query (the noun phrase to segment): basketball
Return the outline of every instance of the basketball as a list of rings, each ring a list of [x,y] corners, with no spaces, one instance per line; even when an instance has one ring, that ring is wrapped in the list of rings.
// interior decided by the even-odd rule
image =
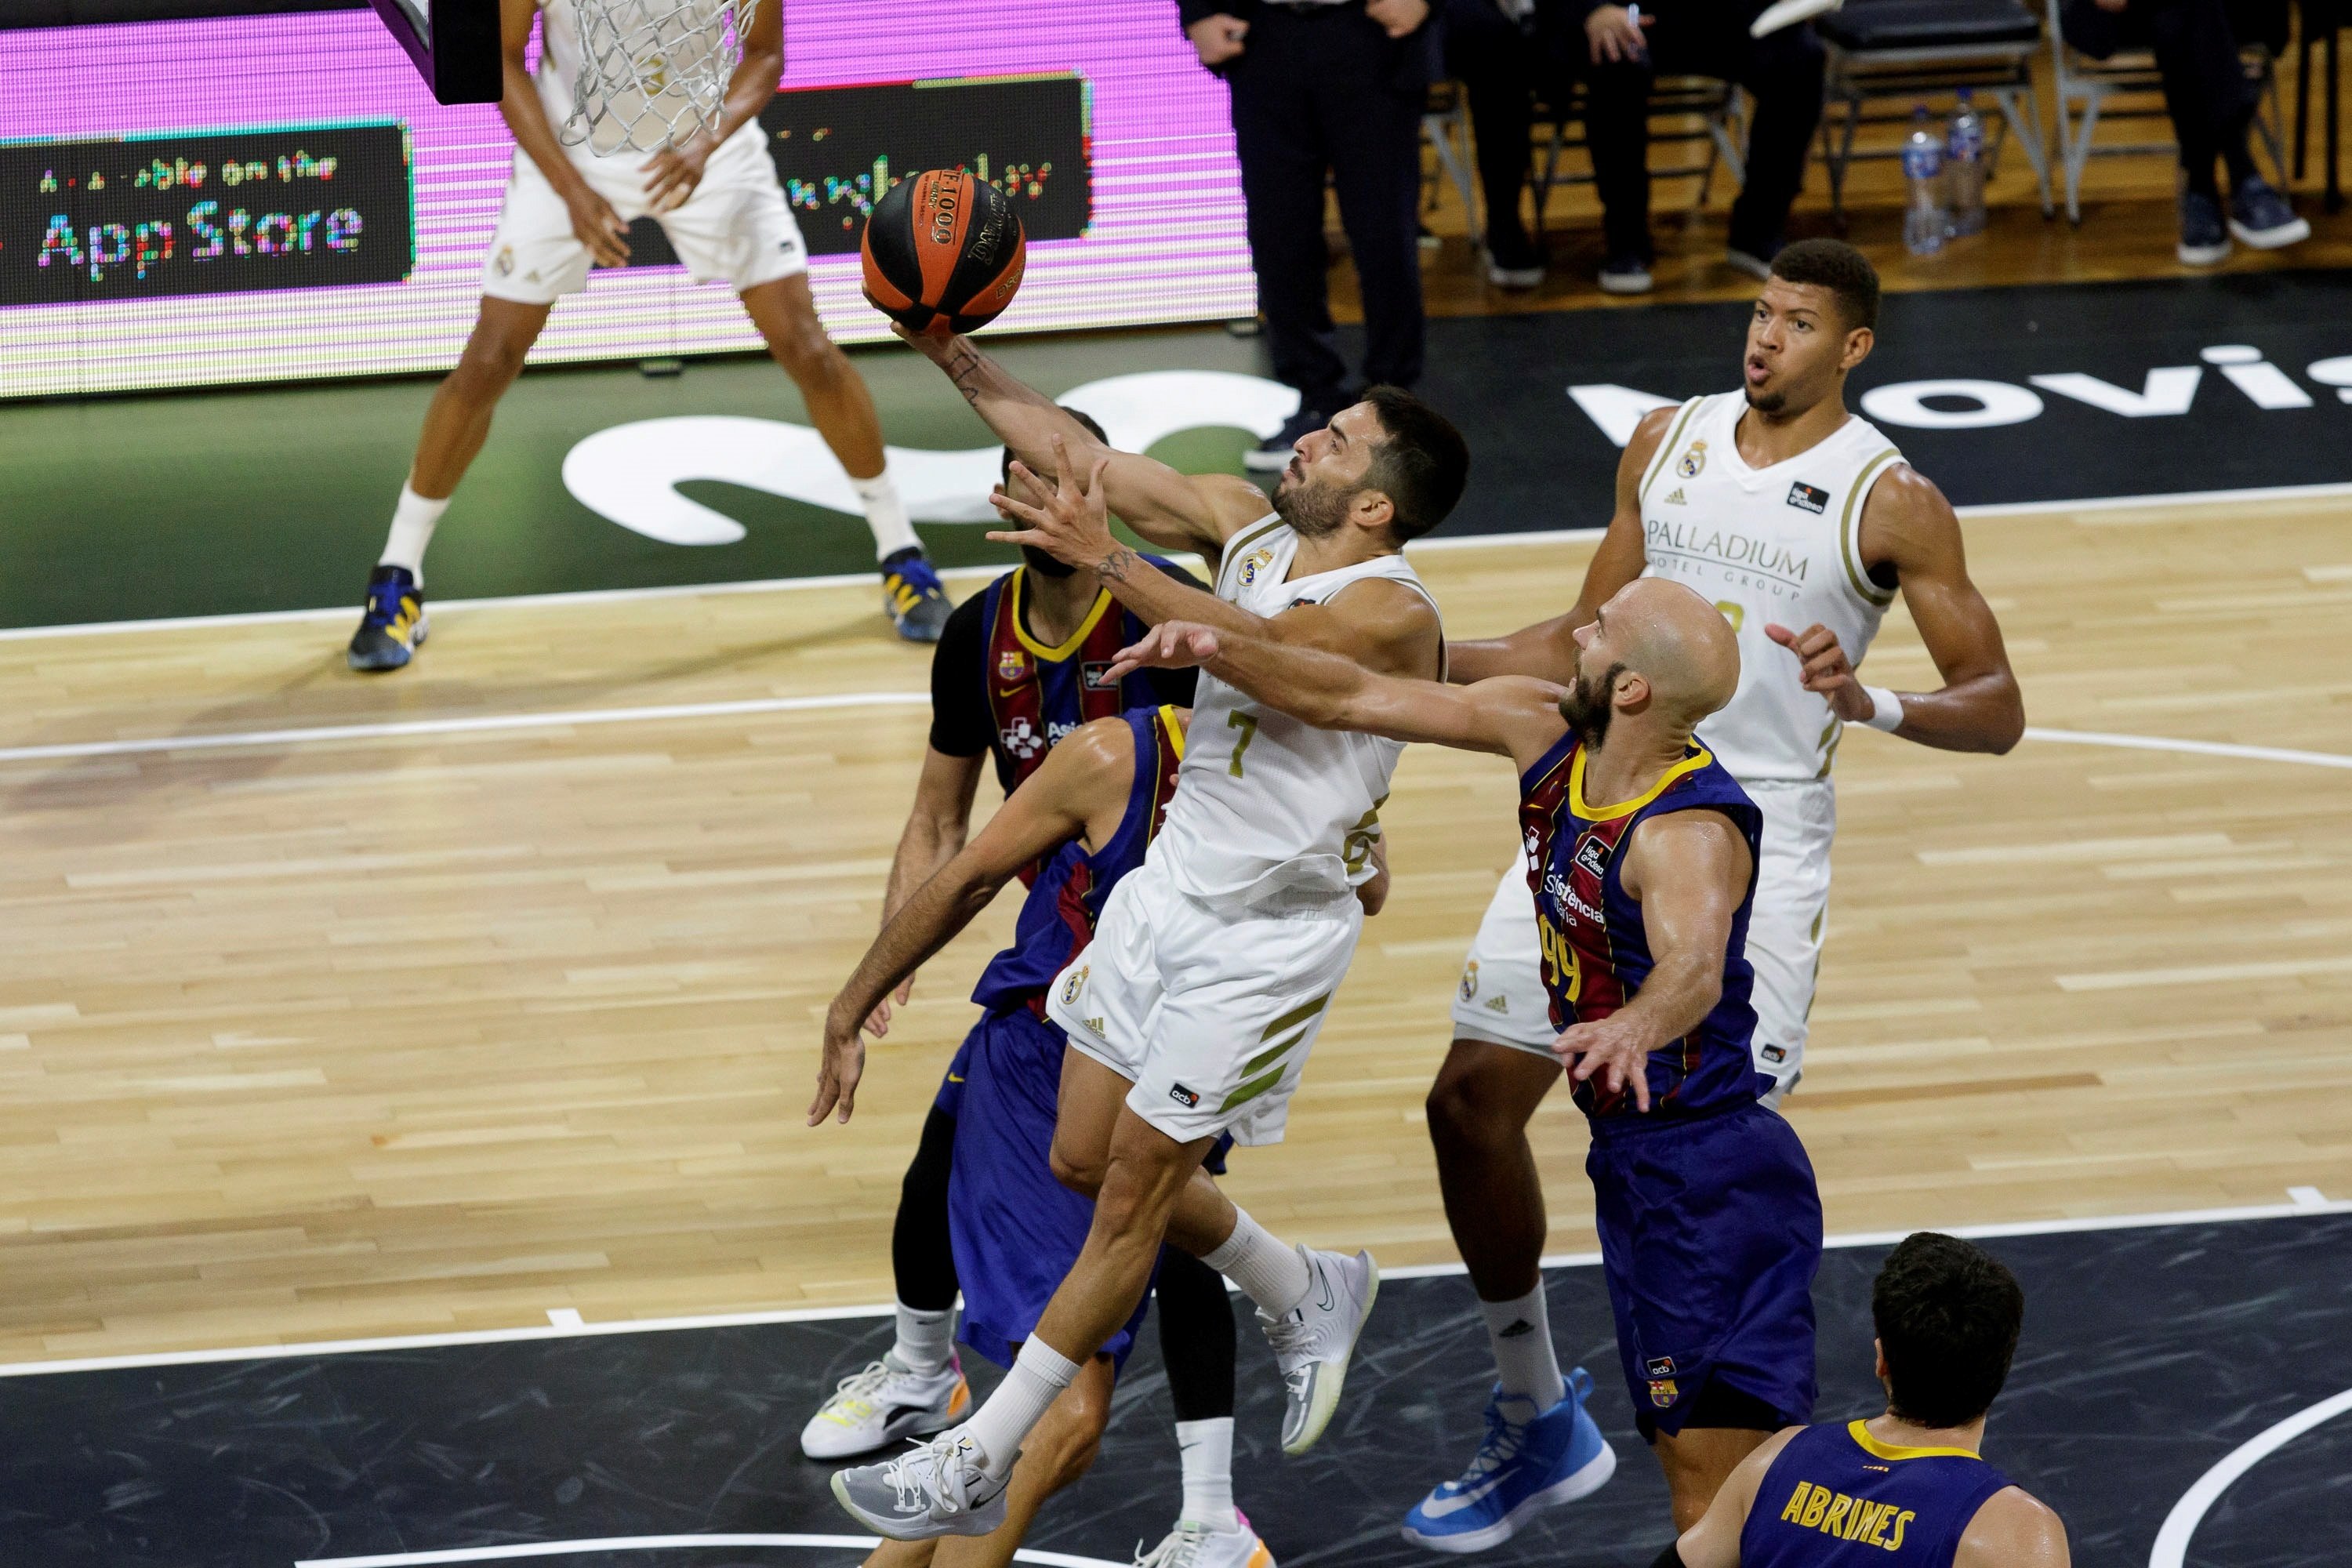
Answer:
[[[932,169],[896,184],[877,205],[866,224],[861,247],[865,295],[872,304],[911,331],[937,335],[971,331],[995,319],[1011,302],[1023,279],[1026,247],[1020,220],[1001,191],[967,172]]]

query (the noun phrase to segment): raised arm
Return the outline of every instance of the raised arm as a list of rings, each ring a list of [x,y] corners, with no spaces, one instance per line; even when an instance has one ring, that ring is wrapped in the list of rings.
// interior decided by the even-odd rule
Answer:
[[[1903,717],[1895,734],[1937,749],[2003,753],[2014,747],[2026,726],[2022,699],[1994,615],[1968,574],[1958,519],[1937,486],[1906,465],[1895,465],[1877,481],[1864,504],[1858,545],[1867,566],[1892,565],[1916,626],[1944,684],[1933,692],[1896,693]],[[1825,696],[1841,720],[1869,722],[1877,707],[1832,632],[1817,625],[1801,633],[1775,625],[1766,632],[1803,661],[1803,684]]]
[[[1122,717],[1084,724],[1058,744],[977,836],[913,894],[881,930],[828,1009],[815,1096],[807,1121],[814,1127],[837,1108],[839,1121],[849,1121],[866,1056],[859,1027],[891,990],[957,935],[1023,868],[1086,830],[1089,818],[1114,800],[1123,805],[1135,768],[1131,731]]]
[[[1575,631],[1594,618],[1596,609],[1642,574],[1646,563],[1639,495],[1641,480],[1679,409],[1666,406],[1643,416],[1622,453],[1616,475],[1614,510],[1588,568],[1578,600],[1567,613],[1498,638],[1457,641],[1449,647],[1448,679],[1467,685],[1506,674],[1564,682],[1572,680],[1576,666]]]
[[[1164,548],[1198,550],[1214,562],[1226,538],[1270,510],[1265,497],[1255,485],[1236,475],[1188,476],[1155,459],[1110,448],[1049,398],[1023,384],[963,336],[931,337],[898,330],[898,334],[942,370],[1003,444],[1033,472],[1053,478],[1064,470],[1052,441],[1058,436],[1067,460],[1089,474],[1100,466],[1109,507],[1144,540]]]
[[[1346,657],[1306,645],[1225,632],[1188,623],[1167,623],[1119,654],[1112,677],[1138,668],[1200,665],[1262,703],[1319,728],[1360,731],[1405,742],[1423,742],[1511,756],[1523,767],[1535,762],[1566,730],[1558,708],[1561,688],[1525,678],[1502,678],[1467,688],[1376,672]]]
[[[1599,1076],[1604,1090],[1630,1089],[1642,1111],[1650,1109],[1646,1065],[1650,1053],[1675,1042],[1701,1022],[1721,995],[1725,957],[1736,912],[1749,882],[1751,856],[1747,843],[1727,816],[1712,810],[1689,809],[1651,818],[1635,828],[1620,876],[1621,885],[1639,902],[1654,966],[1631,1001],[1605,1018],[1575,1025],[1560,1036],[1554,1047],[1563,1058],[1580,1058],[1570,1070],[1577,1082]]]

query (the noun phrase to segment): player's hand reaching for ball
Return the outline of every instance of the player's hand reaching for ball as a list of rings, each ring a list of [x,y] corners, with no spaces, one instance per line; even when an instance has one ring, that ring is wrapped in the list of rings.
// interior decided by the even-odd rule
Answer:
[[[708,160],[716,144],[707,132],[698,132],[681,144],[661,150],[646,165],[648,177],[645,187],[650,209],[656,214],[674,211],[689,198],[703,178]]]
[[[1804,689],[1822,695],[1838,719],[1850,722],[1866,722],[1874,713],[1874,703],[1864,688],[1834,632],[1817,623],[1800,634],[1780,624],[1768,624],[1764,631],[1772,641],[1790,650],[1801,662],[1801,682]]]
[[[1201,665],[1214,658],[1219,648],[1216,633],[1206,626],[1171,620],[1150,629],[1140,640],[1118,651],[1106,679],[1114,682],[1143,668],[1181,668]]]
[[[609,202],[582,182],[565,199],[574,234],[597,265],[614,268],[625,265],[631,254],[626,240],[627,226]]]
[[[1111,461],[1108,456],[1097,458],[1089,471],[1078,470],[1061,434],[1050,437],[1055,473],[1050,481],[1016,459],[1008,469],[1015,484],[990,497],[997,510],[1010,521],[1027,525],[1024,529],[993,531],[986,536],[991,542],[1035,546],[1075,568],[1099,568],[1107,557],[1120,548],[1110,533],[1102,479]],[[1034,504],[1010,492],[1016,487],[1023,494],[1044,498]]]
[[[1552,1048],[1575,1083],[1596,1080],[1601,1090],[1612,1095],[1631,1091],[1641,1112],[1651,1109],[1646,1067],[1651,1047],[1647,1026],[1622,1013],[1600,1020],[1574,1025],[1556,1039]]]
[[[837,1121],[845,1123],[852,1116],[856,1091],[861,1079],[866,1058],[866,1047],[855,1019],[845,1021],[829,1010],[817,1075],[816,1091],[808,1114],[807,1126],[819,1126],[828,1114],[837,1111]]]

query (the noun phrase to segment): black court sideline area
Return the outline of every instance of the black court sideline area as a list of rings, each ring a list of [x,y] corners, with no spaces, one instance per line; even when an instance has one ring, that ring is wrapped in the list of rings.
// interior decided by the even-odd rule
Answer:
[[[0,1561],[16,1568],[278,1568],[353,1560],[387,1567],[530,1560],[565,1568],[849,1568],[859,1556],[819,1467],[799,1457],[796,1433],[822,1391],[887,1346],[887,1320],[866,1318],[527,1337],[500,1342],[49,1373],[26,1366],[0,1380]],[[2193,1220],[1987,1239],[2022,1279],[2030,1303],[2024,1342],[1988,1444],[1988,1457],[2065,1514],[2080,1565],[2116,1568],[2149,1563],[2165,1518],[2212,1468],[2265,1432],[2352,1386],[2352,1212],[2333,1205],[2272,1217]],[[1279,1382],[1245,1321],[1236,1458],[1238,1500],[1285,1564],[1375,1568],[1434,1559],[1398,1539],[1397,1519],[1423,1489],[1466,1461],[1478,1430],[1487,1354],[1465,1280],[1450,1275],[1387,1281],[1337,1421],[1315,1454],[1292,1462],[1278,1454]],[[1585,1265],[1547,1271],[1555,1327],[1600,1384],[1594,1411],[1625,1462],[1601,1494],[1542,1520],[1482,1562],[1581,1568],[1643,1568],[1666,1540],[1664,1488],[1639,1442],[1614,1365],[1600,1271]],[[2352,1560],[2352,1413],[2312,1424],[2224,1488],[2166,1567],[2309,1568]],[[1179,1479],[1164,1383],[1148,1331],[1097,1469],[1050,1508],[1030,1544],[1058,1568],[1125,1561],[1171,1523]],[[1866,1300],[1885,1245],[1833,1247],[1817,1283],[1824,1418],[1874,1411]],[[678,1537],[813,1536],[810,1541],[646,1541]]]

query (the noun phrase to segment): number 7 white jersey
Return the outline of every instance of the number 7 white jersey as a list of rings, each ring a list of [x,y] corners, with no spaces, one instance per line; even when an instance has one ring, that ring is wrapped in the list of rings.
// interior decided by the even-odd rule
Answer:
[[[1371,849],[1381,832],[1378,816],[1403,743],[1359,732],[1321,730],[1257,703],[1204,669],[1200,677],[1176,791],[1148,856],[1180,890],[1196,899],[1271,911],[1286,906],[1306,908],[1343,898],[1372,875]],[[1378,577],[1402,582],[1429,599],[1428,592],[1401,555],[1391,554],[1286,581],[1300,542],[1291,527],[1271,515],[1234,534],[1223,552],[1215,586],[1218,597],[1269,618],[1296,605],[1326,603],[1356,582]]]
[[[1817,623],[1834,632],[1851,661],[1859,668],[1895,591],[1872,581],[1862,563],[1858,543],[1863,506],[1876,480],[1903,458],[1878,428],[1856,416],[1805,452],[1764,469],[1750,468],[1740,458],[1735,437],[1746,395],[1736,392],[1689,400],[1677,412],[1638,490],[1647,575],[1671,578],[1690,586],[1727,615],[1737,636],[1742,663],[1738,686],[1729,704],[1699,726],[1698,738],[1741,783],[1810,781],[1827,777],[1842,729],[1824,697],[1803,689],[1798,656],[1769,639],[1764,627],[1775,623],[1799,633]]]

